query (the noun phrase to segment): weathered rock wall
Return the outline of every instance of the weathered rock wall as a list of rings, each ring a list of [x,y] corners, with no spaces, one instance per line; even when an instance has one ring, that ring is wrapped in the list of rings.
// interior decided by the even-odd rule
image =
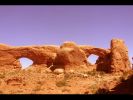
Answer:
[[[117,39],[112,39],[111,42],[111,64],[110,68],[111,66],[110,71],[112,72],[127,71],[131,69],[130,67],[130,63],[128,54],[128,50],[123,40]]]
[[[64,43],[60,46],[54,46],[50,45],[46,46],[29,46],[15,47],[2,44],[0,44],[0,69],[20,69],[21,67],[21,65],[19,61],[19,58],[26,57],[32,60],[33,61],[33,65],[39,65],[44,64],[48,67],[51,67],[52,71],[53,70],[57,68],[62,68],[66,70],[73,68],[77,68],[78,70],[78,67],[89,68],[88,66],[90,65],[89,61],[87,61],[87,58],[92,54],[99,56],[99,57],[96,62],[97,70],[97,71],[114,72],[123,72],[129,70],[130,70],[130,63],[128,55],[128,50],[124,43],[124,41],[119,39],[112,39],[111,42],[111,48],[109,49],[98,48],[93,46],[83,45],[77,45],[76,43],[72,42],[66,42]]]

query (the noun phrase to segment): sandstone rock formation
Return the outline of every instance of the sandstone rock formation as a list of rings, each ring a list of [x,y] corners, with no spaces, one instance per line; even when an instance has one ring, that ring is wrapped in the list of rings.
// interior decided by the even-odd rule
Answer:
[[[19,58],[25,57],[28,58],[32,60],[34,65],[45,64],[48,66],[51,66],[54,58],[55,58],[56,54],[58,50],[58,47],[56,46],[29,46],[25,47],[27,46],[23,47],[14,47],[2,45],[0,45],[0,70],[3,66],[4,68],[2,69],[14,69],[19,68],[20,70],[21,66],[19,60]]]
[[[84,52],[85,51],[83,51],[78,47],[79,46],[72,42],[67,42],[63,44],[60,46],[60,49],[57,53],[57,55],[55,59],[53,64],[55,65],[53,66],[54,68],[55,69],[59,67],[63,68],[64,69],[71,69],[73,67],[77,66],[77,67],[81,65],[86,65],[83,67],[88,67],[86,66],[87,62],[87,58]]]
[[[0,69],[4,70],[7,69],[21,69],[21,65],[19,61],[19,58],[26,57],[32,60],[33,61],[33,65],[39,65],[44,64],[47,66],[45,67],[49,67],[53,70],[55,70],[57,68],[61,68],[67,70],[75,68],[77,69],[80,68],[87,69],[90,64],[89,65],[89,61],[87,61],[87,58],[92,54],[99,56],[99,57],[96,62],[97,70],[97,71],[114,72],[122,72],[130,70],[130,62],[128,56],[128,51],[126,46],[125,45],[123,40],[117,39],[112,39],[111,44],[111,48],[109,49],[98,48],[93,46],[83,45],[77,45],[76,43],[72,42],[67,42],[63,43],[60,47],[58,46],[29,46],[15,47],[2,44],[0,44]]]
[[[110,70],[111,58],[110,52],[109,54],[108,54],[104,57],[99,57],[96,62],[97,66],[96,70],[97,68],[97,71],[101,71],[108,72],[109,74]],[[107,66],[108,66],[108,67],[107,68]]]
[[[99,57],[96,62],[97,69],[96,67],[97,71],[102,71],[109,72],[110,71],[110,67],[109,67],[111,62],[110,51],[111,53],[110,49],[96,48],[97,47],[87,46],[80,46],[80,47],[85,53],[88,59],[90,55],[93,54],[99,56]]]
[[[111,64],[110,68],[111,66],[110,70],[111,72],[126,71],[130,70],[130,63],[128,55],[128,50],[126,46],[125,45],[124,41],[119,39],[112,39],[111,42]]]

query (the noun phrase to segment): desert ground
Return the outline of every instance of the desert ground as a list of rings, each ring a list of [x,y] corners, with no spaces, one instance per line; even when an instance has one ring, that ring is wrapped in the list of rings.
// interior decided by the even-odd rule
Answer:
[[[78,45],[73,42],[66,42],[59,46],[55,46],[51,45],[47,46],[46,45],[42,46],[27,46],[19,47],[9,46],[4,44],[0,44],[0,94],[133,94],[133,72],[129,58],[128,54],[128,50],[126,46],[124,41],[120,39],[112,39],[110,44],[110,48],[105,49],[87,45]],[[23,57],[26,57],[32,60],[33,64],[27,68],[23,69],[18,59]],[[95,54],[95,55],[99,56],[95,64],[91,64],[87,59],[91,54]]]
[[[108,74],[104,72],[99,72],[94,69],[86,71],[78,71],[70,70],[69,72],[55,71],[53,72],[48,68],[43,67],[43,65],[41,66],[30,66],[29,68],[21,70],[17,70],[6,72],[1,72],[0,75],[0,94],[110,94],[116,86],[124,81],[128,80],[128,79],[132,74],[133,76],[133,70],[123,73]],[[124,93],[129,93],[124,90],[123,94]],[[90,66],[93,67],[95,66]]]

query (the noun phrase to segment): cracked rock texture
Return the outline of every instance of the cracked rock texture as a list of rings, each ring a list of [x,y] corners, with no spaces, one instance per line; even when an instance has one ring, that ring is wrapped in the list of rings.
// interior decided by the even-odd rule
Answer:
[[[75,69],[79,69],[80,68],[85,69],[85,70],[90,68],[89,66],[91,65],[89,61],[87,61],[87,58],[92,54],[99,56],[99,57],[97,60],[95,65],[97,70],[100,71],[111,72],[122,72],[130,70],[130,63],[128,55],[128,50],[123,40],[119,39],[112,39],[111,41],[111,45],[110,49],[97,48],[97,47],[86,45],[79,45],[73,42],[66,42],[64,43],[60,46],[49,45],[39,46],[22,46],[18,47],[10,46],[4,44],[0,44],[0,71],[1,69],[4,70],[21,69],[21,65],[19,61],[20,58],[25,57],[30,59],[33,61],[33,65],[39,65],[43,64],[47,67],[49,67],[52,69],[50,70],[55,70],[57,68],[61,68],[65,70]]]
[[[123,40],[117,39],[112,39],[111,42],[111,64],[110,68],[111,66],[110,71],[113,72],[122,71],[126,71],[130,70],[130,63],[128,55],[128,50]]]

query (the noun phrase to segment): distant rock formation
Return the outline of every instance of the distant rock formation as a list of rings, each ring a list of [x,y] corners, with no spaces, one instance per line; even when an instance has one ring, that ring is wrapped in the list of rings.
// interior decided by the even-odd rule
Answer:
[[[66,69],[71,69],[73,67],[77,66],[77,67],[81,65],[82,65],[87,68],[87,58],[85,52],[81,49],[76,44],[72,42],[67,42],[63,44],[60,46],[59,52],[58,50],[57,55],[55,58],[54,63],[53,61],[54,69],[60,67]]]
[[[0,45],[0,69],[14,69],[19,68],[20,70],[21,66],[19,60],[19,58],[25,57],[30,59],[32,60],[34,65],[37,65],[44,64],[48,66],[51,66],[52,62],[53,64],[53,59],[54,59],[59,48],[60,47],[54,46],[30,46],[16,47],[8,46],[7,48],[6,44],[4,47],[4,45]]]
[[[45,64],[47,68],[48,67],[51,67],[52,70],[55,70],[57,68],[62,68],[66,70],[68,70],[74,68],[83,68],[87,69],[90,64],[87,60],[88,57],[92,54],[99,56],[99,57],[96,62],[97,70],[98,71],[112,72],[122,72],[130,70],[130,63],[128,55],[128,50],[124,43],[124,41],[119,39],[112,39],[111,42],[111,48],[109,49],[97,48],[92,46],[82,45],[77,45],[76,43],[72,42],[67,42],[63,43],[60,47],[58,46],[34,46],[29,46],[15,47],[2,44],[0,44],[0,69],[4,70],[9,69],[21,69],[21,65],[19,61],[19,58],[26,57],[32,60],[33,61],[33,65],[38,65]]]
[[[117,39],[112,39],[111,42],[111,67],[110,71],[112,72],[123,71],[128,71],[130,68],[130,63],[128,55],[128,50],[123,40]]]

